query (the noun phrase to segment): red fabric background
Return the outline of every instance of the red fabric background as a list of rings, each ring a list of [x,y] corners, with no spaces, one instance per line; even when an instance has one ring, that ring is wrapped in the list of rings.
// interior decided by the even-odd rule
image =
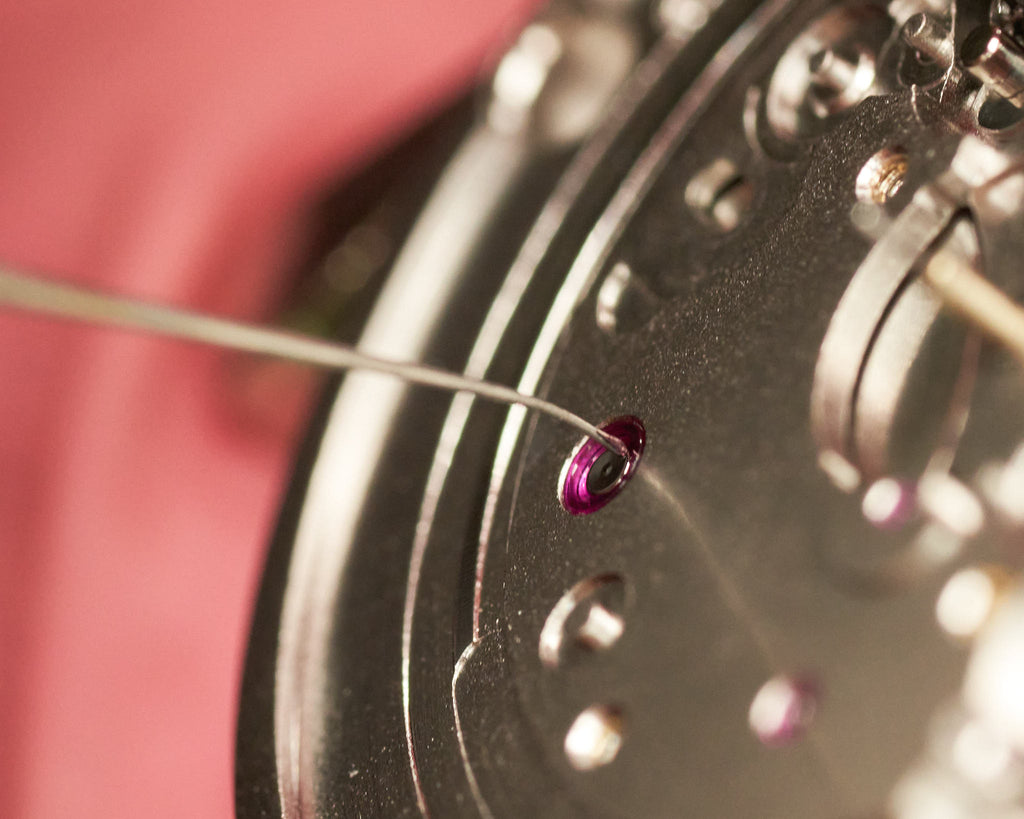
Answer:
[[[298,392],[271,409],[281,422],[273,434],[239,424],[223,354],[2,312],[0,327],[0,815],[18,817],[225,817],[232,813],[231,780],[236,689],[258,568],[288,467]],[[242,317],[263,317],[276,292],[282,266],[301,230],[303,210],[321,181],[358,162],[457,88],[515,27],[533,0],[182,0],[176,3],[27,0],[0,9],[0,260],[126,292]]]

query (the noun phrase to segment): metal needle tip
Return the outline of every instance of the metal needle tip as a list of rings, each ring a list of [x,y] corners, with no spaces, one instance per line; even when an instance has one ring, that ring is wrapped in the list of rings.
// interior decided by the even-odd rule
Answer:
[[[597,427],[597,435],[592,436],[609,451],[617,454],[626,459],[630,458],[632,454],[629,448],[623,440],[615,436],[609,434]]]

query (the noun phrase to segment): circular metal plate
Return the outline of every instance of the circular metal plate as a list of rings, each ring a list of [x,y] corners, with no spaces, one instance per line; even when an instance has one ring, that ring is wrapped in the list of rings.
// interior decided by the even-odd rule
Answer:
[[[854,95],[816,110],[812,125],[779,131],[771,103],[802,34],[814,34],[811,73],[798,77],[804,93],[834,27],[831,4],[774,2],[754,11],[727,3],[688,46],[673,35],[651,49],[604,122],[573,158],[545,167],[546,189],[531,176],[537,220],[487,232],[454,278],[432,283],[440,296],[385,295],[367,335],[373,343],[406,322],[418,356],[534,391],[591,419],[636,415],[647,430],[643,459],[621,492],[593,515],[568,515],[558,483],[578,436],[548,419],[403,388],[363,376],[347,379],[331,407],[308,483],[298,481],[268,571],[256,627],[240,721],[239,814],[307,815],[816,817],[876,817],[921,749],[933,712],[958,688],[965,660],[937,628],[933,609],[945,564],[905,562],[930,531],[918,522],[884,531],[864,517],[859,496],[842,492],[822,469],[810,419],[816,368],[830,321],[876,239],[864,231],[864,168],[882,151],[898,146],[907,163],[872,213],[885,225],[948,167],[962,133],[922,115],[892,56],[899,30],[882,7],[856,5],[856,52],[878,70]],[[966,431],[958,461],[968,471],[1017,438],[1021,424],[993,411]],[[871,323],[846,370],[841,415],[852,418],[867,350],[884,350]],[[990,408],[1019,395],[1019,382],[990,356],[979,390]],[[887,314],[926,238],[879,298],[875,322]],[[985,241],[1006,247],[1007,223],[975,214],[974,228]],[[886,379],[884,356],[873,361],[868,384],[929,384],[929,373]],[[779,733],[760,730],[772,707],[781,708]],[[936,310],[913,342],[922,347]]]

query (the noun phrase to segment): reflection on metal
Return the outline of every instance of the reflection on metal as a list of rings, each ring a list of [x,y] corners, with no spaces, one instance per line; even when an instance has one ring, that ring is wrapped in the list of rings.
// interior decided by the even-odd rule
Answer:
[[[987,502],[1001,519],[1004,524],[1014,531],[1024,530],[1024,446],[1018,446],[1012,455],[1004,462],[989,463],[983,466],[978,475],[978,484]]]
[[[407,395],[407,387],[362,373],[346,379],[335,401],[321,447],[321,455],[311,477],[306,505],[298,528],[290,562],[288,588],[283,602],[275,684],[275,739],[282,812],[287,819],[315,812],[318,757],[323,745],[324,694],[329,684],[327,659],[334,604],[361,513],[373,484],[374,470],[338,470],[339,463],[378,464],[398,413]],[[360,349],[375,355],[414,360],[421,357],[437,321],[443,316],[472,256],[506,198],[506,190],[528,169],[531,156],[523,140],[481,126],[464,142],[432,196],[399,257],[361,337]]]
[[[850,109],[869,95],[881,92],[876,86],[876,57],[891,28],[891,22],[878,6],[862,3],[844,5],[830,10],[809,26],[794,40],[778,63],[771,77],[765,102],[768,122],[777,136],[787,139],[808,135],[820,130],[821,121]]]
[[[809,679],[779,676],[768,681],[759,689],[750,706],[748,716],[750,728],[762,743],[770,747],[786,746],[799,740],[810,725],[818,708],[818,689]]]
[[[936,618],[943,630],[952,637],[963,640],[975,637],[989,620],[1008,581],[1006,574],[993,567],[971,567],[956,571],[944,585],[936,603]]]
[[[975,494],[955,478],[948,474],[937,472],[927,472],[918,483],[917,501],[922,511],[960,538],[970,538],[980,534],[985,522],[985,515],[983,507]]]
[[[915,487],[890,477],[884,477],[871,484],[864,494],[861,504],[862,513],[869,522],[883,530],[898,530],[913,518],[917,504]]]
[[[1019,581],[1012,585],[1002,569],[964,569],[953,575],[939,597],[937,612],[940,624],[955,638],[972,638],[973,644],[961,695],[936,713],[929,731],[926,750],[895,788],[889,806],[893,819],[931,819],[936,816],[1011,819],[1020,815],[1024,796],[1024,709],[1020,695],[1024,682],[1024,590]]]
[[[919,188],[903,211],[886,227],[854,275],[830,321],[819,352],[811,398],[812,428],[821,451],[835,451],[861,468],[878,476],[891,466],[894,442],[900,444],[910,462],[927,460],[927,434],[921,440],[922,449],[914,454],[913,438],[926,430],[920,419],[933,416],[934,437],[954,423],[964,410],[956,404],[970,398],[965,385],[973,378],[974,346],[938,316],[940,303],[970,318],[971,327],[1020,350],[1024,324],[1019,308],[975,271],[980,262],[976,228],[962,219],[950,230],[951,221],[971,202],[987,203],[992,192],[1004,188],[1013,163],[976,139],[967,137],[960,144],[949,169],[935,183]],[[916,392],[905,389],[916,380],[919,384],[909,426],[899,422],[906,395],[912,399]],[[905,167],[902,150],[886,155],[899,167]],[[922,269],[920,284],[911,280],[915,268]],[[943,384],[948,385],[944,396],[935,391]],[[944,241],[936,251],[932,245],[944,235]],[[991,219],[992,207],[988,205],[984,218]]]
[[[1024,107],[1024,49],[1000,30],[984,26],[978,28],[967,37],[961,47],[961,57],[964,67],[995,93],[1018,107]]]
[[[589,771],[611,763],[619,752],[623,741],[624,720],[620,710],[610,706],[592,706],[581,712],[573,723],[566,735],[564,745],[566,755],[571,765],[579,771]]]
[[[624,85],[613,105],[619,113],[602,124],[573,161],[546,204],[490,306],[468,359],[466,373],[481,375],[485,373],[497,354],[528,288],[551,245],[576,206],[582,191],[620,138],[622,128],[634,118],[655,83],[673,62],[684,42],[673,38],[658,42]],[[445,420],[427,481],[411,551],[402,631],[402,672],[403,714],[413,776],[419,782],[412,732],[412,707],[411,703],[413,632],[425,557],[441,495],[449,479],[453,457],[469,419],[470,403],[456,398]],[[472,642],[464,651],[452,679],[451,687],[459,749],[474,801],[484,815],[490,815],[467,756],[456,697],[461,670],[474,654],[478,644]]]
[[[498,132],[525,135],[541,146],[569,146],[582,140],[598,123],[613,96],[630,72],[639,57],[639,43],[633,31],[616,18],[552,13],[545,19],[529,25],[499,64],[495,76],[487,114],[488,124]]]
[[[901,29],[902,40],[921,55],[944,69],[952,64],[954,56],[954,46],[951,32],[931,15],[924,12],[919,12],[908,19]]]
[[[632,278],[628,265],[621,263],[614,266],[603,282],[597,296],[595,307],[597,325],[605,332],[612,332],[616,329],[617,321],[617,312]]]
[[[1022,747],[1013,727],[1021,611],[998,637],[1024,553],[1023,399],[1016,363],[994,345],[980,356],[981,331],[1012,346],[1020,295],[1024,185],[1013,170],[1015,130],[993,133],[979,119],[986,100],[999,100],[954,64],[950,46],[979,21],[941,1],[761,5],[715,58],[682,45],[693,24],[710,38],[733,4],[657,4],[666,36],[630,81],[515,255],[509,276],[465,280],[486,295],[451,305],[461,280],[444,278],[444,306],[430,304],[420,344],[471,346],[467,373],[518,378],[518,389],[602,416],[638,412],[653,438],[630,489],[594,516],[568,517],[551,489],[573,441],[564,429],[514,407],[503,420],[462,396],[407,463],[380,463],[383,443],[355,443],[376,467],[375,480],[341,492],[345,432],[357,423],[355,394],[337,406],[315,474],[290,569],[279,669],[294,660],[279,745],[300,748],[293,777],[317,801],[372,815],[384,795],[428,816],[573,816],[590,814],[780,818],[879,815],[887,803],[896,819],[1004,819],[1020,812]],[[489,129],[515,145],[556,146],[535,106],[557,85],[570,29],[546,17],[522,37],[497,82]],[[414,785],[400,761],[374,750],[358,761],[395,790],[354,787],[315,764],[366,753],[363,748],[405,748]],[[378,405],[387,416],[373,436],[408,441],[400,410],[418,397],[401,393]],[[371,695],[358,654],[336,647],[369,633],[379,654]],[[649,7],[614,3],[616,19],[639,19]],[[966,695],[956,700],[967,644],[972,652]],[[400,621],[375,603],[405,597]],[[320,728],[339,712],[354,714],[341,731]],[[392,723],[363,725],[360,716],[379,709]],[[995,287],[1010,322],[987,300]],[[999,656],[979,672],[986,644]]]
[[[958,207],[957,202],[933,186],[920,189],[885,234],[876,242],[855,274],[832,316],[818,356],[811,399],[811,424],[821,451],[836,451],[857,465],[859,458],[851,448],[851,436],[860,374],[883,319],[915,263],[945,228]]]
[[[859,465],[872,474],[918,475],[939,451],[946,447],[954,450],[971,395],[978,354],[976,339],[955,318],[942,313],[942,301],[923,280],[908,281],[890,303],[860,371],[855,400],[852,437]],[[960,222],[942,242],[949,252],[976,265],[978,251],[976,234],[970,223]]]
[[[722,4],[722,0],[659,0],[655,7],[655,14],[658,24],[671,36],[687,39],[691,37],[707,24],[710,17]]]

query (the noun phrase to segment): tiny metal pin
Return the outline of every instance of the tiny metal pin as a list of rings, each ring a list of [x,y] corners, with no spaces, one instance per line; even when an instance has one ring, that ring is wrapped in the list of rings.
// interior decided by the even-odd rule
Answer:
[[[952,34],[945,27],[932,16],[925,12],[920,12],[913,15],[905,22],[901,31],[901,36],[904,42],[929,59],[944,67],[948,67],[954,60],[954,48]]]
[[[420,364],[394,361],[365,354],[348,345],[284,331],[108,294],[70,284],[48,281],[0,266],[0,305],[56,317],[151,333],[167,337],[278,358],[327,370],[361,369],[391,375],[411,383],[456,392],[467,392],[496,403],[517,404],[536,410],[576,428],[611,451],[627,457],[626,444],[575,414],[546,400],[519,392],[509,387]]]
[[[945,305],[963,318],[985,335],[1002,345],[1020,361],[1024,364],[1024,309],[977,271],[965,260],[951,252],[940,250],[929,261],[922,272],[922,277],[940,297]]]
[[[1024,107],[1024,50],[1004,32],[992,26],[982,26],[971,32],[961,45],[961,60],[968,71],[995,93],[1019,108]]]

